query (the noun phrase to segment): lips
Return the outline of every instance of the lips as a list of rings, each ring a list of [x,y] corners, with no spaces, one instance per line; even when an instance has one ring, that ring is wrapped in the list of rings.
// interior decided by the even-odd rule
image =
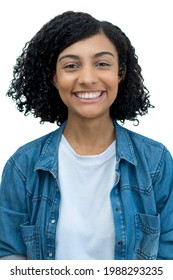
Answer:
[[[81,92],[75,93],[75,96],[81,99],[86,99],[86,100],[99,98],[101,95],[102,97],[103,91],[95,91],[93,92]]]

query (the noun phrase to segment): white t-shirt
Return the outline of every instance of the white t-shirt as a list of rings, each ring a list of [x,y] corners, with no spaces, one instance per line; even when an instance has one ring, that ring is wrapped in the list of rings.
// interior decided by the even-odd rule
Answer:
[[[115,169],[116,160],[115,153],[115,141],[102,153],[98,155],[84,156],[78,155],[72,148],[63,135],[62,137],[59,149],[59,177],[61,198],[59,212],[59,216],[56,234],[56,259],[63,260],[92,260],[114,259],[115,235],[115,229],[110,197],[110,193],[114,185],[116,176]]]

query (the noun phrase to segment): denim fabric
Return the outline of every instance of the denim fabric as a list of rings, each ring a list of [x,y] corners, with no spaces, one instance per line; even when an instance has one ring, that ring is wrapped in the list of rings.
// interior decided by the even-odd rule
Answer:
[[[173,259],[173,162],[172,157],[168,151],[162,144],[128,130],[122,127],[114,121],[116,136],[116,155],[117,163],[115,172],[117,178],[111,193],[111,200],[116,234],[115,247],[115,259],[123,260],[128,259],[148,260],[159,259]],[[29,143],[18,149],[16,153],[8,160],[4,169],[2,177],[0,193],[0,257],[4,257],[8,255],[19,255],[26,256],[27,259],[40,259],[53,260],[55,257],[55,242],[56,230],[59,212],[60,195],[58,177],[58,150],[61,137],[65,124],[65,122],[60,128],[49,134]]]

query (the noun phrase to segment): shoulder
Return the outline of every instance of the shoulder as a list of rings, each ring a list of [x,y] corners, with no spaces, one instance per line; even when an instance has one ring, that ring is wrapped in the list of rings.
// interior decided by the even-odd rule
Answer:
[[[161,143],[157,141],[145,136],[135,132],[123,127],[118,124],[116,124],[117,135],[118,149],[119,152],[125,154],[130,158],[130,156],[135,165],[137,165],[141,162],[141,165],[145,163],[150,166],[153,169],[159,168],[165,161],[169,161],[171,165],[172,163],[173,165],[173,160],[171,155],[167,148]]]
[[[14,153],[11,157],[12,158],[15,160],[22,156],[22,155],[33,154],[39,154],[41,153],[43,148],[46,144],[48,142],[50,142],[50,140],[53,136],[55,132],[56,131],[53,131],[49,133],[31,141],[19,147]]]
[[[144,149],[148,149],[150,151],[156,151],[161,152],[167,148],[161,143],[155,140],[138,133],[121,126],[118,124],[117,123],[118,132],[120,132],[126,136],[126,140],[131,142],[132,143],[134,148]]]
[[[16,152],[9,158],[6,165],[10,164],[11,165],[18,171],[19,170],[23,170],[27,171],[29,169],[34,170],[35,166],[36,166],[37,162],[45,160],[46,161],[50,160],[50,163],[55,156],[57,150],[58,152],[58,142],[61,137],[62,129],[61,127],[51,132],[34,140],[27,143],[18,148]]]
[[[129,135],[131,140],[134,145],[134,148],[147,153],[149,157],[156,156],[156,155],[165,156],[169,156],[172,158],[171,154],[170,153],[164,144],[155,140],[140,134],[126,129],[126,130]]]
[[[135,132],[128,129],[124,128],[126,134],[128,134],[131,140],[135,145],[135,146],[139,146],[142,149],[147,149],[156,151],[157,150],[161,152],[166,148],[163,144],[158,141],[155,140],[138,133]]]
[[[150,138],[137,133],[129,130],[127,130],[127,134],[128,133],[133,144],[133,147],[137,154],[137,150],[139,152],[141,157],[146,157],[147,160],[154,163],[155,162],[156,162],[161,166],[163,162],[169,161],[172,165],[173,167],[173,160],[172,156],[170,152],[165,145],[157,141]]]

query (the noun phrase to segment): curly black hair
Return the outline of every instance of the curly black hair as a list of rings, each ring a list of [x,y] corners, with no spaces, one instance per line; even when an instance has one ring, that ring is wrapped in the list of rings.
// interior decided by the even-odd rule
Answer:
[[[123,121],[128,120],[136,121],[138,115],[142,116],[148,113],[148,108],[154,107],[150,103],[148,90],[144,85],[144,80],[141,73],[141,68],[138,63],[138,59],[135,50],[127,36],[122,32],[120,28],[106,21],[99,21],[87,13],[68,11],[57,16],[44,25],[38,32],[24,47],[21,54],[18,58],[14,67],[13,76],[7,95],[13,99],[16,103],[17,109],[27,115],[31,113],[36,117],[41,118],[41,122],[56,122],[59,126],[68,118],[68,109],[61,99],[58,92],[53,83],[53,78],[56,68],[57,59],[60,53],[66,48],[77,41],[88,38],[96,34],[101,33],[105,34],[109,40],[113,43],[118,52],[119,72],[119,77],[125,75],[119,85],[117,97],[110,109],[110,115],[112,119]]]

